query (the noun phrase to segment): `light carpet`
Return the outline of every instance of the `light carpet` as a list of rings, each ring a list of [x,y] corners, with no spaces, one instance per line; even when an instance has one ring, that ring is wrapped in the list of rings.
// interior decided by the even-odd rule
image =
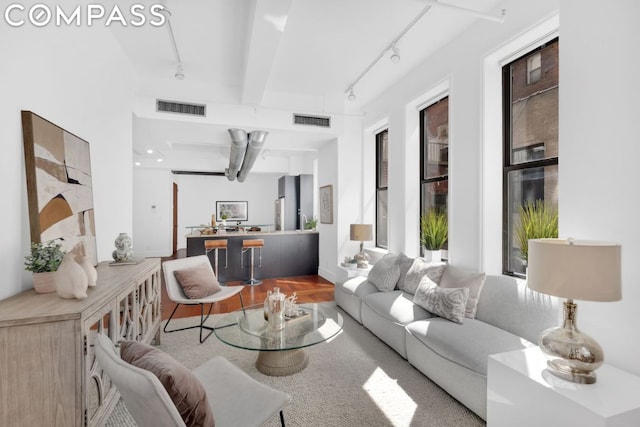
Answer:
[[[485,426],[485,422],[437,386],[385,344],[340,309],[344,320],[343,331],[330,341],[307,348],[310,359],[308,367],[299,373],[284,377],[269,377],[257,371],[254,365],[258,353],[228,346],[212,336],[203,344],[198,344],[198,329],[162,334],[160,348],[191,369],[218,355],[224,356],[254,378],[292,396],[292,401],[284,410],[286,425],[290,427],[333,426],[356,426],[381,427],[386,426],[447,427]],[[106,426],[136,426],[120,400]],[[176,319],[176,327],[193,324],[196,318]],[[266,426],[280,426],[277,415]]]

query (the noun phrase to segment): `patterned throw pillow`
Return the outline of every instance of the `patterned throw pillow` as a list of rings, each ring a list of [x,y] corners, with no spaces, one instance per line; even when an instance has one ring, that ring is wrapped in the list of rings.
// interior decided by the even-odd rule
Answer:
[[[400,273],[399,278],[397,284],[397,288],[402,290],[405,286],[406,275],[412,264],[414,260],[414,258],[409,257],[403,253],[400,253],[398,256],[396,261],[400,269]]]
[[[465,317],[466,306],[469,295],[469,288],[442,288],[436,285],[429,279],[425,276],[425,280],[421,281],[415,293],[413,302],[430,312],[436,315],[447,319],[456,323],[462,324]]]
[[[439,284],[445,268],[445,264],[432,264],[421,258],[415,258],[404,279],[404,284],[400,289],[410,294],[415,294],[419,284],[424,277],[426,277],[432,281],[435,285]]]
[[[392,254],[387,254],[375,263],[368,275],[368,281],[374,285],[380,292],[389,292],[395,289],[400,273],[400,268],[396,260],[398,255]]]
[[[442,276],[439,286],[443,288],[459,288],[464,287],[469,288],[469,297],[467,303],[465,316],[469,318],[474,319],[476,315],[478,301],[485,281],[486,275],[485,273],[478,273],[473,271],[450,265],[447,265]]]

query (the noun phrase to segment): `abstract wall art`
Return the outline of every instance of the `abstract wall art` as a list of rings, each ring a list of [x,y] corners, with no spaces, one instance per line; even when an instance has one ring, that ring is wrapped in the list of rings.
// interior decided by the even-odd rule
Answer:
[[[327,185],[320,187],[319,196],[320,208],[319,206],[320,222],[324,224],[333,224],[333,189],[332,185]]]
[[[32,242],[42,242],[58,239],[66,251],[85,256],[97,266],[97,254],[91,174],[91,167],[89,143],[63,129],[30,111],[22,111],[22,122],[31,238]]]

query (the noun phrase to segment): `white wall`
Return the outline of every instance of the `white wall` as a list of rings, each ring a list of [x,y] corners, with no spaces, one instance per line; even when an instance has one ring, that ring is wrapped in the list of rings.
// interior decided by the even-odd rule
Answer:
[[[637,166],[640,155],[637,125],[640,112],[637,96],[640,92],[640,84],[637,71],[640,67],[637,49],[640,33],[637,19],[640,15],[640,3],[634,0],[620,0],[605,3],[592,0],[562,0],[560,9],[561,25],[560,44],[560,136],[559,203],[560,235],[578,238],[619,242],[622,246],[622,301],[609,303],[579,302],[578,325],[582,331],[594,337],[603,346],[606,362],[640,375],[640,366],[637,355],[640,351],[640,341],[638,337],[640,289],[636,267],[640,254],[640,228],[638,221],[640,198],[637,188],[638,179]]]
[[[337,230],[337,211],[342,207],[336,203],[336,199],[338,183],[338,165],[336,161],[338,154],[338,140],[334,140],[323,147],[318,154],[318,186],[321,187],[328,185],[333,185],[334,207],[334,220],[333,224],[329,224],[318,222],[317,228],[319,232],[319,275],[331,281],[335,281],[335,274],[338,245]]]
[[[184,227],[210,223],[212,214],[216,211],[216,201],[248,201],[248,220],[244,224],[265,225],[274,224],[275,209],[274,202],[278,197],[278,178],[283,175],[276,174],[250,173],[244,182],[230,181],[224,176],[175,175],[174,179],[178,186],[178,248],[186,248],[185,236],[189,231]]]
[[[173,251],[172,244],[173,210],[173,174],[168,170],[140,169],[134,167],[133,178],[133,247],[135,256],[154,257],[164,257],[171,256]],[[178,230],[178,236],[185,234]]]
[[[133,71],[108,29],[99,27],[62,29],[54,27],[37,28],[28,25],[18,28],[0,25],[0,55],[3,59],[3,65],[0,69],[0,116],[2,120],[0,131],[3,153],[0,157],[0,168],[5,185],[3,191],[4,208],[0,217],[0,267],[4,279],[0,288],[0,300],[32,287],[31,274],[23,270],[23,257],[29,252],[30,240],[20,110],[30,110],[88,141],[90,145],[98,256],[99,260],[110,259],[114,240],[119,232],[132,232],[131,116]]]
[[[411,71],[380,97],[367,106],[364,124],[365,129],[385,117],[389,120],[390,153],[389,188],[389,239],[391,251],[417,255],[419,248],[419,109],[425,107],[424,103],[446,90],[450,96],[449,135],[450,146],[449,155],[449,222],[450,226],[449,245],[449,260],[459,265],[481,270],[482,266],[482,144],[483,60],[490,52],[558,10],[558,0],[527,2],[513,0],[506,1],[494,10],[497,15],[502,8],[507,8],[507,19],[501,24],[481,20],[426,61]],[[501,217],[499,206],[494,206],[493,216]],[[372,149],[371,144],[365,143],[365,147]],[[501,186],[495,191],[502,192]]]

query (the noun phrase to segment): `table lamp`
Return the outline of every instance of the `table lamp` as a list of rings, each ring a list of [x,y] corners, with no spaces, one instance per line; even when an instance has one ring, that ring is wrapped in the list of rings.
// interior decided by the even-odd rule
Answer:
[[[364,253],[363,248],[363,242],[373,240],[373,232],[371,224],[350,224],[350,240],[355,241],[360,241],[360,252],[353,256],[356,261],[358,268],[368,268],[368,256]]]
[[[592,338],[578,330],[576,322],[577,305],[573,301],[574,299],[592,301],[617,301],[621,299],[621,245],[607,242],[554,239],[531,239],[528,243],[528,261],[527,284],[530,289],[550,295],[565,298],[563,325],[543,331],[539,338],[538,344],[547,357],[549,371],[556,376],[572,382],[587,384],[596,383],[595,370],[601,366],[604,360],[604,353],[600,345]]]

